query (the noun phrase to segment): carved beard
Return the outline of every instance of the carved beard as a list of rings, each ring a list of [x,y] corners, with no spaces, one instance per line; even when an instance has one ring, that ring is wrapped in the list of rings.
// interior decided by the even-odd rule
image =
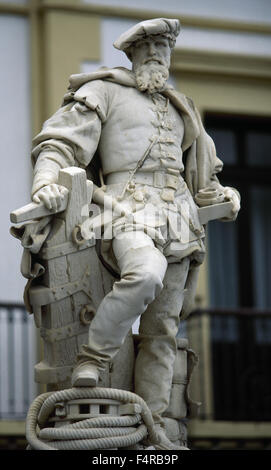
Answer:
[[[162,91],[169,76],[168,68],[164,65],[160,64],[156,62],[150,63],[150,62],[145,64],[139,65],[135,70],[135,77],[138,90],[142,92],[146,91],[151,94]]]

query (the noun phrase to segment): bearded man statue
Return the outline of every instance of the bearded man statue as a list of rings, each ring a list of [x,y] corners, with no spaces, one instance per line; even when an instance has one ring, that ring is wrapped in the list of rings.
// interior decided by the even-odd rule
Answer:
[[[114,44],[117,49],[124,51],[132,62],[132,70],[121,68],[109,69],[104,67],[93,73],[70,76],[70,86],[62,106],[45,124],[40,134],[35,138],[33,151],[34,177],[32,195],[34,202],[42,201],[48,208],[57,207],[62,198],[62,188],[57,184],[59,169],[73,166],[90,169],[94,155],[98,156],[106,194],[118,200],[134,215],[132,220],[121,216],[112,222],[112,239],[102,239],[101,248],[103,259],[120,275],[111,291],[103,299],[89,328],[88,344],[81,346],[73,373],[72,384],[77,387],[97,385],[100,371],[116,354],[135,321],[140,317],[138,352],[135,367],[135,392],[145,400],[151,410],[160,442],[157,449],[176,449],[164,432],[163,414],[169,403],[176,349],[176,338],[180,320],[189,314],[189,302],[184,298],[188,280],[195,286],[199,267],[205,256],[205,231],[199,219],[196,196],[201,189],[210,188],[217,191],[221,200],[232,202],[232,211],[227,220],[234,220],[240,207],[238,191],[222,186],[216,176],[224,164],[216,155],[214,143],[204,130],[199,114],[192,101],[168,84],[171,53],[180,30],[179,20],[159,18],[139,23],[123,34]],[[155,217],[159,209],[159,218]]]

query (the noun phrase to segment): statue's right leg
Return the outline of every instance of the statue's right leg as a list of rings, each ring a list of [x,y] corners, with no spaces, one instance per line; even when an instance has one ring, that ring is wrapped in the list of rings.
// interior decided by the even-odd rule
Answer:
[[[138,231],[137,232],[122,233],[120,237],[113,240],[113,250],[120,269],[121,275],[120,281],[114,283],[113,289],[102,301],[90,326],[88,345],[82,345],[78,355],[78,364],[73,373],[72,382],[74,386],[95,386],[95,380],[83,380],[87,373],[87,368],[89,363],[98,377],[98,370],[104,368],[105,364],[115,356],[126,337],[133,324],[162,290],[163,286],[163,280],[167,267],[166,257],[154,246],[152,239],[145,234],[138,235]]]

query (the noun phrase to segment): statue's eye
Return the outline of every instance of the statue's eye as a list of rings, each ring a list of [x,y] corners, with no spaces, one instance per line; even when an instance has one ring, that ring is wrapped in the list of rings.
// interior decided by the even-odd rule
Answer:
[[[157,41],[155,44],[156,46],[160,46],[165,47],[167,46],[166,42],[161,41]]]

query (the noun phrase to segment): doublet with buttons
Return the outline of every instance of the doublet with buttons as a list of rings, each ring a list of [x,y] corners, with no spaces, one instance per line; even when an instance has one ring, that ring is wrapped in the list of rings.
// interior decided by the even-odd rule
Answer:
[[[169,101],[169,99],[164,97],[161,94],[157,93],[148,98],[152,100],[153,104],[150,108],[155,115],[155,118],[150,121],[152,126],[154,127],[154,134],[150,137],[157,142],[151,149],[148,159],[153,161],[154,165],[158,163],[161,169],[175,169],[181,172],[183,171],[182,152],[180,142],[182,142],[184,130],[183,122],[181,116],[176,111]],[[150,161],[148,165],[146,162],[146,166],[149,166]]]

